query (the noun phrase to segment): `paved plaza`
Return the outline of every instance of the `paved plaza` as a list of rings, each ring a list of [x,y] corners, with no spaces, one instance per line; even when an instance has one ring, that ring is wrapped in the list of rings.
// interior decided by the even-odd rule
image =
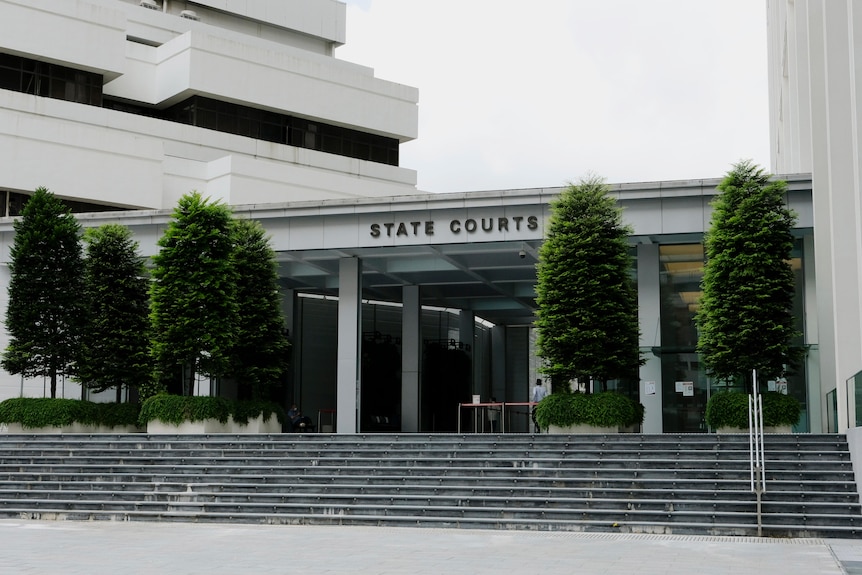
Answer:
[[[50,575],[223,574],[395,574],[472,575],[482,573],[515,573],[519,575],[592,574],[684,575],[699,574],[768,575],[862,574],[862,541],[814,539],[772,539],[690,536],[375,527],[273,526],[259,525],[121,522],[26,521],[0,520],[0,573]]]

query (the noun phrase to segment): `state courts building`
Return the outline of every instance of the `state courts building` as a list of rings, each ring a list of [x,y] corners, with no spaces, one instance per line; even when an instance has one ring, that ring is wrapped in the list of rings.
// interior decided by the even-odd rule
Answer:
[[[293,348],[284,402],[298,402],[306,413],[334,414],[328,425],[340,434],[362,431],[455,432],[458,403],[473,396],[523,403],[540,367],[534,353],[535,263],[556,188],[429,194],[416,190],[416,172],[399,166],[399,145],[417,137],[418,90],[375,77],[373,69],[337,59],[334,50],[345,41],[346,5],[329,0],[0,0],[0,308],[6,309],[13,219],[32,190],[43,185],[68,202],[85,227],[116,221],[132,229],[144,255],[153,254],[179,197],[192,190],[230,204],[237,215],[261,221],[277,255],[286,322]],[[804,367],[789,378],[788,388],[806,407],[798,432],[841,431],[856,424],[855,377],[862,369],[862,263],[859,121],[861,85],[852,63],[862,61],[862,9],[851,0],[770,0],[760,7],[769,11],[772,170],[788,181],[787,203],[799,214],[792,263],[797,283],[794,311],[802,337],[795,343],[806,350]],[[637,381],[619,385],[646,405],[644,432],[706,432],[702,409],[717,385],[707,377],[695,351],[697,334],[694,324],[704,260],[702,241],[720,174],[702,180],[617,184],[611,187],[635,233],[630,240],[638,291],[641,346],[646,362]],[[0,373],[0,398],[43,395],[43,382]],[[214,381],[198,386],[204,393],[233,394],[231,383]],[[60,387],[65,397],[81,397],[80,386],[68,380]],[[510,430],[527,431],[527,417],[512,414]]]

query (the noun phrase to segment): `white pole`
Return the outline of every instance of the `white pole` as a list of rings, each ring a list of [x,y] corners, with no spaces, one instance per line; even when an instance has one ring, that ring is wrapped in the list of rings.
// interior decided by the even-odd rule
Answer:
[[[753,411],[754,407],[753,402],[753,395],[748,395],[748,412],[749,434],[750,462],[750,482],[751,492],[755,491],[755,459],[754,442]]]

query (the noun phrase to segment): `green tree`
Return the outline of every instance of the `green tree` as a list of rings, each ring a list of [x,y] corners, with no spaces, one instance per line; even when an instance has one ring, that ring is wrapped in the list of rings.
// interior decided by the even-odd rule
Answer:
[[[152,349],[158,381],[170,391],[182,395],[193,395],[195,378],[198,373],[216,378],[228,372],[230,353],[235,344],[237,319],[236,274],[233,264],[232,214],[229,207],[219,202],[211,202],[195,192],[182,197],[164,234],[159,240],[160,251],[153,259],[150,310],[152,330]]]
[[[15,237],[10,252],[10,279],[6,320],[6,328],[10,337],[10,343],[4,351],[0,363],[7,372],[28,377],[49,377],[51,398],[56,398],[57,377],[73,374],[75,356],[81,332],[81,323],[84,313],[82,251],[80,241],[81,230],[80,225],[63,202],[46,189],[39,187],[27,202],[22,212],[22,217],[14,222]]]
[[[231,370],[229,375],[237,381],[240,399],[270,399],[269,392],[278,386],[287,367],[289,344],[284,332],[284,322],[274,253],[262,227],[258,222],[239,218],[234,224],[234,262],[237,279],[238,322],[236,344],[232,350]]]
[[[801,350],[791,345],[792,338],[797,335],[792,314],[794,278],[789,262],[793,245],[792,231],[796,215],[785,205],[786,182],[770,180],[770,176],[750,161],[743,161],[734,165],[718,187],[719,194],[714,201],[710,228],[705,238],[706,261],[702,283],[703,294],[696,319],[700,333],[697,348],[709,373],[720,381],[742,378],[750,392],[752,369],[764,380],[777,377],[798,360]]]
[[[86,311],[86,327],[83,332],[79,351],[76,378],[89,388],[99,392],[116,387],[117,403],[121,401],[122,387],[138,388],[147,384],[153,375],[152,364],[149,354],[149,284],[143,258],[138,255],[138,246],[127,227],[116,224],[108,224],[100,227],[87,229],[84,234],[85,247],[84,276]]]
[[[638,368],[642,363],[639,350],[639,331],[637,311],[637,297],[631,275],[632,265],[627,238],[631,233],[630,227],[623,225],[621,212],[603,179],[591,176],[567,187],[552,205],[548,233],[539,253],[537,291],[538,317],[537,322],[539,355],[545,360],[544,373],[550,375],[554,392],[566,390],[571,379],[586,382],[591,379],[604,387],[608,380],[637,377]]]

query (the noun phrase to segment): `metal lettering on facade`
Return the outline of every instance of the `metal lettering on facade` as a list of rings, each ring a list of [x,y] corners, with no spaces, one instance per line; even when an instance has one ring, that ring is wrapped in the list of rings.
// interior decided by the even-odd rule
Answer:
[[[525,216],[469,218],[465,219],[451,219],[448,224],[448,230],[454,234],[497,233],[526,231],[535,231],[539,225],[539,221],[536,215]],[[435,221],[431,220],[421,221],[373,223],[368,227],[371,238],[390,237],[433,236],[435,229]]]

